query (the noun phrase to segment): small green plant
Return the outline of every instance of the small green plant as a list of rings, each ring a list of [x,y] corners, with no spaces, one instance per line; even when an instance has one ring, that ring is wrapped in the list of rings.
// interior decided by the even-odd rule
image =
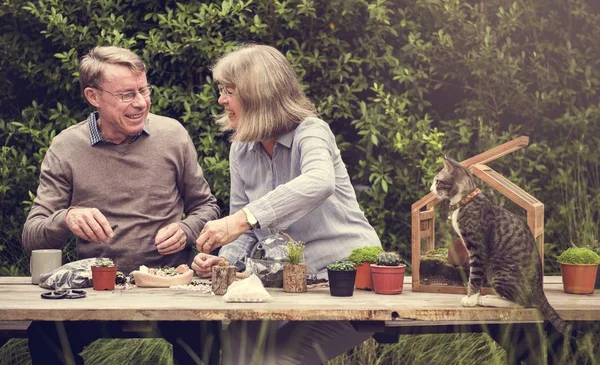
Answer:
[[[593,264],[600,264],[600,256],[592,250],[586,247],[578,248],[573,247],[569,248],[559,255],[557,259],[559,263],[564,264],[580,265]]]
[[[93,266],[98,267],[110,267],[114,266],[112,259],[108,258],[96,258],[96,260],[94,262]]]
[[[300,264],[303,260],[303,254],[305,245],[304,242],[291,240],[286,244],[286,248],[287,258],[290,264],[295,265]]]
[[[329,270],[344,271],[350,271],[355,270],[355,266],[353,262],[345,260],[341,260],[328,265],[327,267]]]
[[[402,263],[402,259],[401,259],[399,254],[395,252],[382,252],[377,256],[376,260],[376,264],[380,266],[398,266]]]
[[[347,259],[352,262],[356,265],[360,265],[364,262],[370,263],[374,263],[378,255],[384,251],[380,246],[368,246],[366,247],[358,248],[353,250]]]
[[[290,235],[284,232],[278,232],[282,235],[285,236],[288,240],[285,247],[287,258],[290,264],[295,265],[300,264],[303,260],[303,255],[305,244],[303,241],[297,241],[293,239]]]

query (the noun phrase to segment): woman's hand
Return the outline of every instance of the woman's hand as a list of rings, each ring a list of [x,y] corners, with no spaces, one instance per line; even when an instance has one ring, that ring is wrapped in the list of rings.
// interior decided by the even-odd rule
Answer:
[[[220,257],[203,253],[198,253],[195,257],[191,267],[196,273],[200,277],[210,277],[212,273],[212,267],[216,266],[226,260]]]
[[[209,253],[215,249],[231,242],[239,237],[245,232],[250,229],[250,225],[246,222],[246,214],[241,210],[230,216],[216,220],[207,222],[200,234],[196,242],[196,247],[200,252]]]

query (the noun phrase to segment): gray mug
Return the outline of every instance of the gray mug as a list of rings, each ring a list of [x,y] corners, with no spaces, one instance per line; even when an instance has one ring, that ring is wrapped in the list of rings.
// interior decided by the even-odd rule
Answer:
[[[41,249],[39,250],[33,250],[31,255],[30,266],[32,284],[38,285],[40,281],[40,275],[50,272],[59,267],[62,266],[62,251],[58,249]]]

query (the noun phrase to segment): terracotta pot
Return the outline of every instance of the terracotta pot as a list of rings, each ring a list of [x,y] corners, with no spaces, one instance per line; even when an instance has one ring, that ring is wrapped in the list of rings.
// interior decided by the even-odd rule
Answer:
[[[110,267],[100,267],[92,266],[92,275],[93,289],[101,291],[102,290],[114,290],[116,279],[117,265]]]
[[[364,262],[360,265],[356,266],[356,270],[355,289],[373,290],[373,283],[371,270],[370,263]]]
[[[356,275],[356,270],[334,270],[328,269],[328,275],[330,292],[331,296],[337,296],[342,297],[353,296],[354,287]]]
[[[375,293],[380,294],[385,294],[389,295],[396,294],[401,294],[403,289],[403,285],[406,267],[405,265],[395,266],[382,266],[371,264],[371,268]]]
[[[564,291],[567,293],[576,294],[593,294],[596,280],[598,265],[581,265],[561,264],[561,271]]]

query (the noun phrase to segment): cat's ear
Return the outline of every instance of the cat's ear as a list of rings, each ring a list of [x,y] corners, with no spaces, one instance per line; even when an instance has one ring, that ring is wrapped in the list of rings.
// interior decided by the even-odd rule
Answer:
[[[444,155],[443,158],[444,169],[448,170],[452,170],[454,166],[453,164],[454,160],[453,160],[449,157],[446,155]]]

